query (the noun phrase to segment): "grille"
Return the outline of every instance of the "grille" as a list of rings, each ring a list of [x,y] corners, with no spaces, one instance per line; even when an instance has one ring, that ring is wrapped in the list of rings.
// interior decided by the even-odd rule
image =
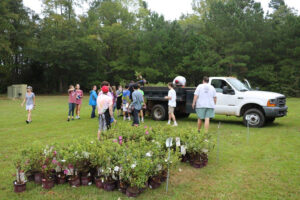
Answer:
[[[284,107],[286,104],[286,98],[284,97],[279,97],[281,98],[277,98],[277,105],[280,107]]]

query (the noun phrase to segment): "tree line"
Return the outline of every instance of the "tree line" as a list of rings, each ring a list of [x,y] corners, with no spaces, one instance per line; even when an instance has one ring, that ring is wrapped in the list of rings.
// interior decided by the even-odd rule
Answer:
[[[169,82],[177,75],[186,76],[188,85],[194,86],[200,83],[202,76],[235,76],[242,79],[247,78],[253,85],[265,90],[280,92],[290,96],[300,96],[300,16],[282,0],[270,0],[271,13],[264,13],[260,3],[253,0],[194,0],[192,6],[195,13],[181,16],[179,20],[170,21],[149,9],[146,2],[141,0],[89,0],[89,9],[85,14],[77,15],[73,9],[81,6],[83,0],[43,0],[43,11],[41,17],[28,8],[24,7],[22,0],[0,0],[0,92],[4,92],[9,84],[26,83],[32,85],[37,92],[43,93],[64,92],[70,83],[80,83],[83,88],[87,90],[94,84],[99,85],[102,80],[107,80],[113,83],[125,82],[135,78],[136,73],[142,74],[150,83]]]

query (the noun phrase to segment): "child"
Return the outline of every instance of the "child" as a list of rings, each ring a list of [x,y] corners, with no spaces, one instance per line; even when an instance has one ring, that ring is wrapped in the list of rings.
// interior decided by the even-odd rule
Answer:
[[[68,121],[69,123],[70,119],[71,114],[72,116],[72,120],[74,120],[74,112],[76,101],[76,94],[75,89],[73,85],[70,85],[69,88],[68,92],[69,96],[69,109],[67,122]]]
[[[131,120],[130,117],[130,113],[128,111],[130,100],[130,95],[129,86],[127,85],[126,84],[125,89],[123,92],[123,98],[122,96],[123,103],[122,101],[123,105],[123,109],[124,121],[126,120],[126,111],[128,114],[128,118],[129,122]]]
[[[90,92],[90,96],[89,103],[90,106],[91,104],[92,108],[91,118],[95,118],[95,112],[97,97],[97,92],[96,94],[97,87],[95,84]]]
[[[117,110],[117,115],[120,116],[121,114],[121,107],[122,103],[123,89],[121,85],[120,85],[116,93],[117,95],[117,100],[116,104]]]
[[[108,97],[109,88],[108,86],[104,86],[100,89],[102,90],[102,94],[98,96],[97,100],[97,104],[99,117],[99,126],[97,136],[98,140],[100,140],[101,131],[104,131],[110,128],[110,123],[114,121],[113,114],[113,100],[109,95]]]
[[[21,105],[23,108],[23,106],[26,100],[26,109],[28,112],[28,114],[26,122],[28,125],[31,121],[32,123],[31,113],[33,109],[35,106],[35,95],[32,91],[32,87],[30,86],[28,86],[27,89],[27,91],[24,99]]]
[[[76,91],[75,89],[76,95],[76,119],[80,119],[80,112],[82,101],[83,96],[83,92],[84,91],[80,90],[80,85],[78,84],[76,84]]]
[[[171,118],[174,122],[174,126],[178,126],[174,113],[174,111],[176,107],[176,90],[175,92],[173,83],[169,82],[171,83],[168,83],[169,93],[168,91],[168,96],[167,96],[164,98],[169,100],[168,103],[168,110],[169,116],[168,125],[172,124],[171,123]]]

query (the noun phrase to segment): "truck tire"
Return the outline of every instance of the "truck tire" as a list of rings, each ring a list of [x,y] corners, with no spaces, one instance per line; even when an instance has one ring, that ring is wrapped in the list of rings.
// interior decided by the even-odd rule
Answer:
[[[160,104],[155,105],[152,109],[151,112],[151,114],[153,119],[159,121],[165,120],[167,117],[167,111],[166,107]]]
[[[265,123],[266,120],[264,115],[259,109],[255,108],[253,108],[246,110],[246,111],[243,116],[243,122],[245,126],[247,126],[247,122],[246,118],[248,115],[250,119],[249,122],[249,127],[263,127]]]

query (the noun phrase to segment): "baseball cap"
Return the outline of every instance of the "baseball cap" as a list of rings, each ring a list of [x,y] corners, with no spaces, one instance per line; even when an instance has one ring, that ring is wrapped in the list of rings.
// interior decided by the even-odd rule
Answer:
[[[109,89],[108,86],[102,86],[101,90],[102,90],[103,93],[108,93]]]

